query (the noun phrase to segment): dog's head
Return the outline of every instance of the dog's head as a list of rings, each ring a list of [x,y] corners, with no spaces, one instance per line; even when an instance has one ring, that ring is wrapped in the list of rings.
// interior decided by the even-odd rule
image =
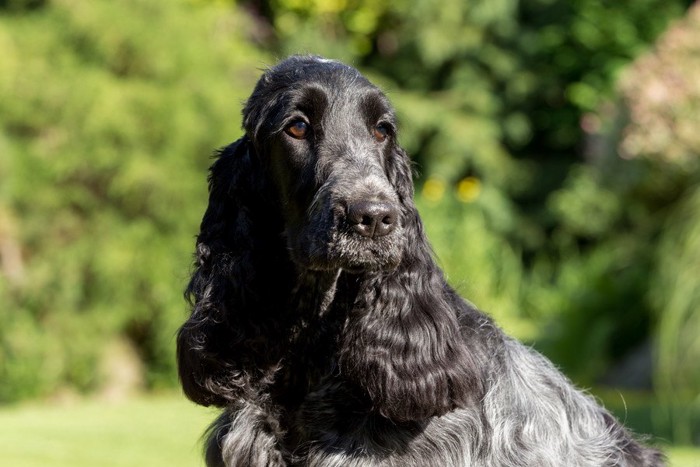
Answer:
[[[295,57],[284,60],[264,73],[243,110],[246,135],[223,150],[211,169],[209,202],[197,240],[196,266],[187,293],[193,305],[192,315],[178,333],[178,360],[183,389],[192,400],[202,404],[226,405],[242,397],[255,397],[262,388],[274,383],[288,353],[289,329],[303,329],[306,315],[330,310],[341,314],[342,336],[335,336],[330,317],[314,333],[331,333],[313,344],[327,339],[338,346],[336,359],[343,378],[354,388],[361,388],[381,415],[396,421],[421,420],[468,404],[476,392],[476,367],[460,338],[460,325],[452,308],[456,301],[434,262],[413,198],[412,174],[408,157],[398,144],[394,113],[386,97],[354,68],[318,57]],[[290,297],[296,309],[303,317],[290,312]],[[332,295],[334,308],[326,301]]]
[[[384,270],[396,267],[405,247],[405,205],[412,196],[412,184],[408,159],[397,143],[395,116],[386,96],[355,69],[341,63],[316,57],[295,56],[283,61],[266,72],[260,79],[244,109],[244,126],[266,175],[276,191],[281,215],[284,219],[286,241],[292,260],[301,267],[313,270],[329,270],[342,269],[350,271]]]

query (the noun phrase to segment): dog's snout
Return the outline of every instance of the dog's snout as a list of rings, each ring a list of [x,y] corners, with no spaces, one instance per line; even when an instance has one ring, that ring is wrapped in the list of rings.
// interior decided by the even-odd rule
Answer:
[[[359,201],[348,204],[347,219],[353,230],[362,236],[370,238],[382,237],[390,233],[395,228],[398,217],[398,209],[392,204],[387,202],[375,201]]]

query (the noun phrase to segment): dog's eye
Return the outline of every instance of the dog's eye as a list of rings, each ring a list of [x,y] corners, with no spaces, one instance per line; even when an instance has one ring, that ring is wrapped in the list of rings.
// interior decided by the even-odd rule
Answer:
[[[376,141],[381,142],[385,141],[389,133],[389,131],[386,125],[384,124],[377,124],[373,129],[373,135]]]
[[[307,136],[309,129],[309,124],[302,120],[298,120],[293,122],[285,128],[285,132],[289,135],[297,139],[303,139]]]

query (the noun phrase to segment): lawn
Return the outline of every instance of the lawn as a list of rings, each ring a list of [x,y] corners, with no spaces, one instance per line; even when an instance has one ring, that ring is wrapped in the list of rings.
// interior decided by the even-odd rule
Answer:
[[[178,395],[140,398],[118,403],[109,403],[102,401],[85,401],[52,405],[28,405],[0,409],[0,465],[18,467],[128,467],[140,466],[155,467],[202,466],[200,437],[207,426],[216,415],[212,410],[198,407]]]
[[[117,403],[92,400],[58,404],[34,404],[0,408],[0,465],[16,467],[132,467],[136,466],[159,467],[202,467],[200,437],[207,425],[215,416],[216,411],[197,407],[177,394],[155,397],[143,397]],[[700,448],[675,447],[667,450],[671,467],[700,467]]]

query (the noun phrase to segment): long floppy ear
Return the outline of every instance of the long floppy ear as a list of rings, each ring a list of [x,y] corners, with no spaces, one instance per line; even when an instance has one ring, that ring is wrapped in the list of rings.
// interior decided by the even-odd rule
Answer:
[[[209,185],[209,203],[202,221],[196,247],[194,272],[185,294],[192,305],[192,314],[177,333],[177,353],[180,378],[185,394],[198,404],[223,406],[248,393],[253,398],[264,384],[271,382],[278,365],[283,341],[275,313],[283,308],[286,265],[284,244],[279,237],[278,215],[274,215],[265,176],[248,136],[223,149],[210,170]],[[269,294],[269,284],[273,284],[278,293]]]
[[[399,200],[404,211],[415,210],[415,205],[413,200],[414,194],[413,172],[410,159],[406,151],[395,143],[387,163],[387,174],[390,181],[399,196]]]
[[[482,390],[479,382],[478,367],[461,334],[456,307],[460,306],[456,296],[446,283],[440,270],[435,263],[413,200],[413,188],[409,161],[404,151],[397,147],[390,162],[389,177],[399,194],[408,246],[398,267],[392,272],[368,275],[362,283],[343,338],[340,360],[342,374],[367,392],[376,410],[386,417],[396,421],[422,420],[431,416],[439,416],[458,407],[462,407],[479,398]]]

